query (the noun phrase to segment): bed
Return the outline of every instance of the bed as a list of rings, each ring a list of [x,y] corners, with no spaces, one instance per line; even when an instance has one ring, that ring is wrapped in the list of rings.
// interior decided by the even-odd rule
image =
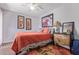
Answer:
[[[52,35],[50,33],[46,32],[18,32],[17,34],[16,32],[14,43],[13,41],[12,49],[15,53],[16,54],[20,53],[20,52],[28,50],[26,51],[28,51],[29,48],[34,48],[38,46],[45,45],[47,43],[51,42],[52,40],[51,41]]]

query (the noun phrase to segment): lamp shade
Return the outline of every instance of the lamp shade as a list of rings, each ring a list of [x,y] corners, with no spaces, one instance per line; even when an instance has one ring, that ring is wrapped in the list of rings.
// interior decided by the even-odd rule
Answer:
[[[60,27],[61,25],[62,24],[58,21],[55,21],[54,26],[55,27]]]

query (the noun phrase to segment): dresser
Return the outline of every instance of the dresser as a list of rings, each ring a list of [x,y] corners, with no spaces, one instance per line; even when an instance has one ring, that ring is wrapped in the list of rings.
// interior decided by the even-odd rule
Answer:
[[[65,34],[59,33],[55,33],[54,36],[54,44],[65,48],[68,49],[70,49],[71,39],[71,38],[70,34]]]

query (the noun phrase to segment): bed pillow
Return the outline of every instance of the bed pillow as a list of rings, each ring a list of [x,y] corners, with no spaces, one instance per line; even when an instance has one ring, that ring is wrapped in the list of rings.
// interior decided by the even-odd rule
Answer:
[[[42,32],[47,33],[49,33],[49,29],[47,28],[43,28]]]

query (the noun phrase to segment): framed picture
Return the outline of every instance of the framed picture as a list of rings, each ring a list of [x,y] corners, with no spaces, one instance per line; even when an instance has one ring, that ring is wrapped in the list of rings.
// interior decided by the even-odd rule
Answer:
[[[42,27],[52,27],[53,25],[53,14],[52,14],[42,17]]]
[[[62,28],[62,32],[65,33],[71,34],[72,33],[73,35],[74,31],[74,22],[65,22],[64,24],[63,22]]]
[[[18,25],[17,23],[18,29],[23,29],[24,27],[24,16],[19,15],[18,18]]]
[[[26,30],[31,30],[31,18],[26,18]]]

